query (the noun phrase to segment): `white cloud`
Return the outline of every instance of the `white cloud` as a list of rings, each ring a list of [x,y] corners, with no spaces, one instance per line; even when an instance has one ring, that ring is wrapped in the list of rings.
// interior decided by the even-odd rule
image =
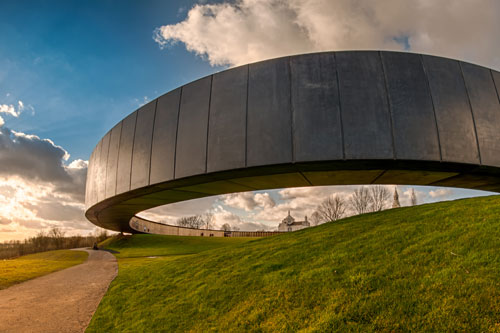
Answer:
[[[241,217],[227,210],[223,206],[219,205],[213,210],[215,229],[221,229],[223,224],[228,223],[233,230],[236,226],[239,230],[246,231],[269,230],[272,228],[262,223],[256,222],[251,222],[242,220]]]
[[[443,199],[443,198],[451,196],[453,194],[453,190],[448,188],[437,188],[439,189],[429,191],[429,193],[430,197],[434,198],[438,198]]]
[[[10,115],[14,117],[18,117],[20,113],[20,111],[16,111],[14,105],[1,104],[0,107],[0,113],[4,113]]]
[[[0,221],[10,229],[15,231],[7,234],[0,234],[0,240],[11,239],[22,239],[32,235],[41,230],[56,226],[61,228],[69,234],[90,232],[96,228],[84,216],[84,196],[85,182],[88,162],[78,159],[66,164],[69,158],[69,153],[64,149],[48,139],[43,139],[37,136],[14,131],[4,126],[0,126]]]
[[[8,234],[0,234],[0,241],[10,239],[22,239],[33,235],[41,230],[53,227],[59,227],[69,235],[78,233],[83,234],[90,232],[95,228],[84,216],[84,206],[82,201],[75,198],[60,191],[59,188],[50,183],[27,179],[16,175],[9,176],[0,176],[0,205],[2,208],[0,211],[0,223],[15,231]]]
[[[274,207],[276,204],[273,199],[269,195],[269,193],[242,192],[243,193],[236,193],[230,194],[223,196],[223,201],[225,205],[235,208],[242,209],[246,211],[251,211],[257,208],[261,208],[266,209]]]
[[[0,113],[8,114],[9,115],[16,118],[26,109],[27,109],[31,110],[34,115],[34,110],[33,106],[29,105],[25,105],[23,101],[19,100],[18,99],[17,106],[17,107],[12,104],[0,104]],[[10,93],[5,96],[10,97]],[[2,124],[4,123],[0,122],[0,126],[4,125]]]
[[[188,50],[206,58],[213,65],[237,65],[265,59],[299,53],[335,50],[377,49],[388,50],[404,50],[408,48],[415,52],[434,54],[476,62],[491,67],[500,67],[500,40],[496,37],[500,27],[500,2],[493,0],[440,0],[386,0],[382,1],[322,0],[236,0],[213,4],[197,4],[189,10],[186,18],[179,23],[162,26],[156,29],[154,39],[160,46],[165,47],[179,42],[184,43]]]
[[[324,199],[333,194],[339,195],[343,197],[347,200],[356,186],[318,186],[316,187],[311,187],[289,188],[278,190],[277,192],[280,198],[280,203],[267,209],[253,211],[250,215],[252,220],[265,222],[276,226],[282,219],[286,217],[289,210],[292,216],[298,220],[303,220],[305,216],[311,216]]]

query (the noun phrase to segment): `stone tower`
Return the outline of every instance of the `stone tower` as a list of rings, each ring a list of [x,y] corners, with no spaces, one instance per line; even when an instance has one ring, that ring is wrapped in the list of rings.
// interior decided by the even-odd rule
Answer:
[[[397,187],[395,187],[394,196],[392,207],[393,208],[397,208],[401,207],[400,205],[398,191],[397,192]]]

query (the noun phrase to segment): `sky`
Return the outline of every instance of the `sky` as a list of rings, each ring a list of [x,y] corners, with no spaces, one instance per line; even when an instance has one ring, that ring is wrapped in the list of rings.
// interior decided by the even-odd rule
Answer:
[[[108,0],[22,1],[1,0],[0,5],[0,134],[0,241],[25,238],[52,227],[60,227],[68,234],[95,232],[95,227],[84,218],[84,188],[88,158],[97,141],[120,120],[146,102],[195,79],[238,65],[276,57],[307,52],[372,49],[405,51],[439,55],[471,62],[500,70],[500,2],[493,0],[258,0],[205,1],[183,0],[112,1]],[[227,222],[244,230],[271,229],[291,210],[297,220],[312,213],[319,202],[335,192],[349,197],[354,187],[322,187],[252,192],[207,198],[161,207],[142,214],[171,224],[180,216],[213,211],[217,227]],[[414,187],[421,203],[490,194],[476,191]],[[410,186],[399,186],[403,205],[409,203]]]

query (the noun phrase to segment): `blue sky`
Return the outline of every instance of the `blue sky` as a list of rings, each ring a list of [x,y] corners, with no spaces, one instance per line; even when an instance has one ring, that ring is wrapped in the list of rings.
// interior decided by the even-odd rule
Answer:
[[[0,8],[0,240],[24,238],[52,227],[59,227],[69,234],[93,232],[96,228],[84,218],[84,188],[88,158],[97,141],[120,120],[143,104],[183,84],[229,67],[276,57],[307,52],[370,49],[407,51],[445,56],[500,69],[500,2],[493,0],[463,1],[453,0],[370,0],[354,2],[350,0],[172,0],[166,1],[78,0],[24,1],[1,0]],[[290,209],[297,219],[312,213],[319,202],[334,193],[348,197],[354,187],[317,187],[253,192],[206,198],[167,206],[145,213],[149,217],[172,223],[180,216],[212,211],[216,217],[216,226],[226,223],[248,230],[275,226]],[[399,186],[402,204],[408,204],[410,189],[414,188],[421,203],[487,194],[475,191]]]
[[[152,38],[155,27],[180,21],[186,14],[185,8],[191,7],[194,1],[151,1],[143,2],[123,1],[32,1],[28,7],[25,2],[5,0],[0,4],[0,45],[5,46],[0,49],[0,104],[15,104],[19,99],[34,108],[34,114],[26,112],[18,118],[4,116],[10,128],[48,138],[59,144],[63,144],[73,159],[87,159],[96,142],[116,123],[143,103],[145,98],[152,99],[180,85],[218,70],[190,52],[181,44],[162,50]]]

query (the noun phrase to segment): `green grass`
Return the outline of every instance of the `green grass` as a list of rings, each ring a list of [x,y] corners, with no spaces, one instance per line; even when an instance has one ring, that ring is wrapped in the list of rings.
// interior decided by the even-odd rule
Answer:
[[[61,250],[57,250],[22,256],[14,259],[0,260],[0,290],[21,282],[38,277],[82,263],[87,259],[88,253],[81,251]]]
[[[129,258],[151,256],[173,256],[193,254],[221,247],[229,247],[247,242],[253,238],[221,238],[213,237],[209,238],[199,237],[184,237],[156,235],[139,235],[135,236],[126,236],[110,238],[99,244],[98,246],[120,252],[114,254],[118,258]]]
[[[211,239],[137,235],[125,241],[111,242],[107,245],[119,251],[119,273],[101,303],[88,328],[88,332],[227,331],[305,331],[309,332],[342,331],[462,331],[466,332],[500,331],[500,197],[486,197],[391,210],[354,217],[289,234],[255,240]],[[167,256],[152,258],[138,256],[155,256],[161,254]]]

